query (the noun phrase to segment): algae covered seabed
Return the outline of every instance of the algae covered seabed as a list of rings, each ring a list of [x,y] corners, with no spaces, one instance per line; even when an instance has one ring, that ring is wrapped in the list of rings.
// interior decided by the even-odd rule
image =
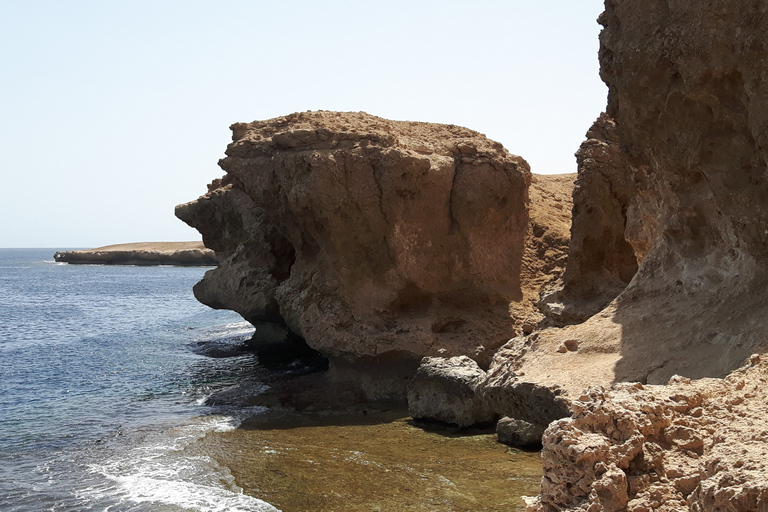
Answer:
[[[414,423],[404,411],[364,415],[322,417],[268,412],[245,421],[239,429],[210,433],[190,448],[194,455],[209,456],[230,469],[237,483],[246,493],[267,501],[285,512],[313,510],[318,511],[488,511],[521,509],[520,495],[538,495],[541,476],[540,453],[517,450],[498,443],[495,434],[458,432]]]

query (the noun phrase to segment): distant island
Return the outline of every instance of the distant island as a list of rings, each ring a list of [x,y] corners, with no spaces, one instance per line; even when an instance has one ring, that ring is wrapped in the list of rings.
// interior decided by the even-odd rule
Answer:
[[[139,265],[145,266],[158,265],[191,266],[216,266],[218,261],[214,251],[205,247],[202,242],[140,242],[110,245],[93,249],[55,252],[54,261],[75,264]]]

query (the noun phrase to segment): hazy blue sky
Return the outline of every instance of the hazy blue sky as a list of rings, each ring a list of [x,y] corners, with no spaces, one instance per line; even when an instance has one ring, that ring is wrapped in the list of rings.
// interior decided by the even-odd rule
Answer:
[[[390,119],[451,123],[469,127],[503,143],[510,152],[524,156],[537,173],[576,172],[574,154],[589,126],[605,106],[606,89],[598,77],[597,48],[602,0],[464,0],[391,0],[386,2],[301,0],[246,1],[142,0],[0,0],[0,171],[2,178],[0,247],[91,247],[120,242],[199,239],[198,233],[173,217],[173,207],[205,193],[206,184],[223,173],[216,165],[230,139],[229,125],[309,110],[363,111]]]

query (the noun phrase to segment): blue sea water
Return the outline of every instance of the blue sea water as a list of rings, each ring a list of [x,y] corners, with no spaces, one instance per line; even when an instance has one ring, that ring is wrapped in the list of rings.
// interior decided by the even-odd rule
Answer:
[[[250,353],[224,358],[205,357],[198,349],[208,343],[237,345],[251,336],[250,326],[233,312],[212,310],[196,302],[190,291],[206,268],[69,265],[52,262],[53,249],[0,249],[0,511],[87,511],[174,511],[189,510],[266,511],[277,510],[260,500],[243,494],[227,469],[211,459],[187,454],[184,448],[210,431],[235,428],[240,412],[206,407],[204,400],[211,392],[252,375],[257,359]]]

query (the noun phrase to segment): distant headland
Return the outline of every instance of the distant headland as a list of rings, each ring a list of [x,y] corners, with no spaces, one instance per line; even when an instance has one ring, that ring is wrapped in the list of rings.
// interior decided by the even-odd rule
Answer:
[[[145,266],[158,265],[191,266],[216,266],[218,261],[214,251],[205,247],[202,242],[139,242],[104,246],[92,249],[56,252],[53,259],[57,262],[64,262],[72,264],[101,264],[124,265],[141,265]]]

